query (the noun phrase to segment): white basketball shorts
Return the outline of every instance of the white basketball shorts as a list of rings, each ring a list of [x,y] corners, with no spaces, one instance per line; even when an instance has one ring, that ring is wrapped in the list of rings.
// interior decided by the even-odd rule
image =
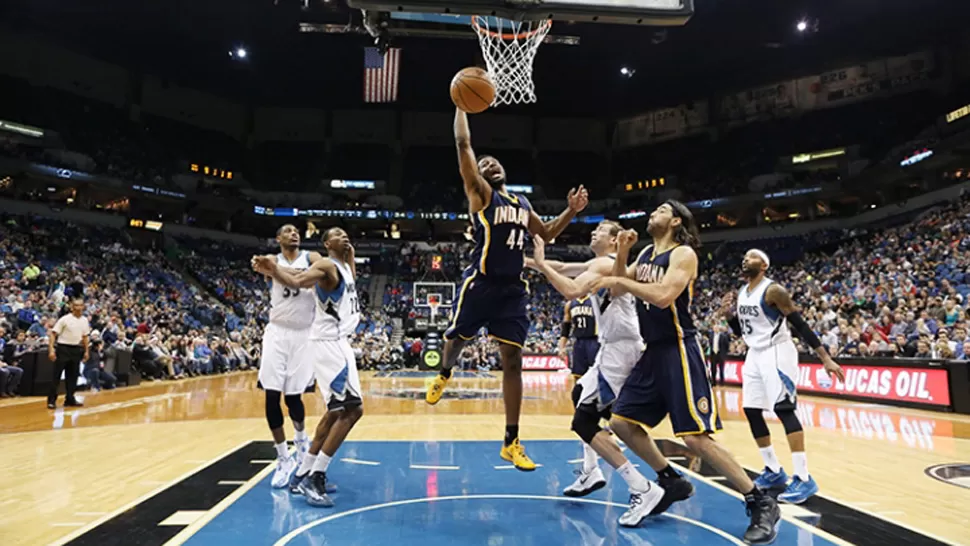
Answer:
[[[362,391],[354,351],[348,339],[339,340],[309,340],[308,345],[308,350],[312,357],[314,372],[321,392],[327,404],[328,411],[340,411],[349,407],[362,405]]]
[[[743,407],[773,411],[780,409],[794,409],[796,404],[798,372],[798,355],[794,343],[786,342],[763,349],[748,349],[742,375]]]
[[[609,408],[615,400],[627,378],[645,350],[645,346],[640,340],[624,340],[602,343],[595,359],[594,364],[577,382],[582,388],[578,405],[585,405],[596,404],[598,412]]]
[[[310,329],[291,329],[269,323],[266,327],[263,338],[258,378],[264,389],[281,392],[285,395],[301,394],[313,382],[313,367],[308,358],[306,347]]]

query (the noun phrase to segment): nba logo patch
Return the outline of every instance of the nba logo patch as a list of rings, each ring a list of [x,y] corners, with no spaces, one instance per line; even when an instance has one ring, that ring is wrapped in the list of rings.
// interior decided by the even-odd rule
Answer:
[[[833,380],[825,370],[824,368],[820,368],[816,370],[815,375],[816,384],[820,387],[824,389],[831,389],[833,386]]]
[[[706,397],[701,397],[697,402],[697,407],[700,412],[704,414],[708,414],[710,410],[709,402]]]

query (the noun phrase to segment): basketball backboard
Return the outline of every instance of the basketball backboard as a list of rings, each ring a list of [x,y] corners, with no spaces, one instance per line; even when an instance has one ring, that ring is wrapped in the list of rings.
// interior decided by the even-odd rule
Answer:
[[[683,26],[693,14],[693,0],[466,0],[462,1],[426,0],[348,0],[348,5],[353,8],[375,12],[400,13],[429,13],[451,15],[472,15],[495,16],[513,20],[548,19],[555,21],[567,21],[655,26]]]

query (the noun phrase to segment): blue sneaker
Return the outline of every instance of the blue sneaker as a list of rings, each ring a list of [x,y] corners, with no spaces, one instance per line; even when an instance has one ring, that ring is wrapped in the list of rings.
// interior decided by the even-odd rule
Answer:
[[[289,488],[290,493],[296,495],[303,495],[303,491],[300,487],[301,483],[307,476],[306,474],[302,475],[293,474],[290,479]],[[325,488],[326,494],[333,494],[337,492],[338,488],[336,484],[327,481]]]
[[[334,507],[334,502],[326,492],[326,475],[322,472],[312,472],[301,481],[300,489],[309,505],[317,507]]]
[[[782,467],[778,473],[773,472],[768,468],[766,467],[763,473],[754,480],[754,484],[760,489],[767,491],[773,489],[784,489],[789,479],[783,468]]]
[[[793,504],[801,504],[814,495],[819,491],[819,487],[810,475],[808,481],[802,481],[797,475],[786,488],[784,492],[778,495],[778,501]]]

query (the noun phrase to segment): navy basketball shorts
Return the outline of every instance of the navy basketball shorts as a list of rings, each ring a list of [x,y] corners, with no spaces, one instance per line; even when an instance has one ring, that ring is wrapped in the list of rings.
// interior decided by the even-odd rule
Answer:
[[[596,356],[600,348],[600,344],[596,338],[577,338],[574,342],[570,365],[571,373],[575,376],[583,376],[586,372],[595,362]]]
[[[453,316],[451,324],[444,334],[446,340],[460,339],[467,340],[473,339],[481,328],[485,327],[491,337],[501,343],[523,348],[530,324],[527,315],[527,305],[529,296],[527,283],[519,277],[506,277],[490,278],[476,271],[464,274],[459,293],[453,307]]]
[[[716,432],[722,428],[716,405],[707,375],[705,361],[697,342],[693,337],[670,342],[650,343],[623,386],[613,407],[613,416],[653,428],[669,415],[675,436],[682,436]]]

